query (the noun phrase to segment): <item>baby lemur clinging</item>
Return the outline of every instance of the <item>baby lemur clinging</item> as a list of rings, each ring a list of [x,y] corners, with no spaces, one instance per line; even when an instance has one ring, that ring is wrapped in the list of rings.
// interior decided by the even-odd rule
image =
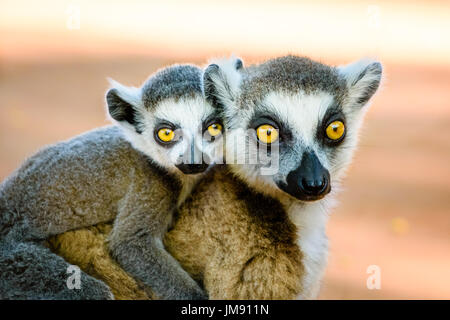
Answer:
[[[114,82],[106,97],[109,114],[116,125],[95,130],[44,149],[29,159],[0,185],[0,298],[69,299],[102,299],[111,297],[111,292],[105,284],[83,273],[81,290],[69,289],[66,284],[68,263],[43,245],[42,241],[50,236],[112,220],[114,224],[109,239],[109,248],[112,255],[127,272],[152,290],[158,297],[168,299],[202,299],[207,297],[198,285],[165,250],[161,240],[172,220],[172,213],[186,198],[201,175],[214,160],[222,131],[217,111],[204,99],[202,91],[202,69],[189,65],[175,65],[159,71],[150,77],[141,88],[126,87]]]
[[[202,282],[211,299],[278,299],[313,298],[317,296],[327,259],[328,243],[325,230],[329,210],[340,181],[356,147],[358,133],[370,99],[378,88],[382,71],[381,64],[373,61],[361,61],[342,67],[332,67],[296,56],[286,56],[243,69],[241,61],[228,61],[209,66],[204,76],[205,96],[218,110],[223,111],[227,137],[226,154],[228,162],[238,148],[247,160],[259,149],[266,148],[270,163],[232,163],[214,168],[201,180],[187,201],[180,207],[177,220],[165,239],[166,248],[194,278]],[[122,298],[140,298],[144,296],[136,292],[136,285],[122,272],[118,271],[99,243],[105,229],[85,230],[74,231],[85,234],[84,238],[68,233],[54,238],[58,252],[81,264],[92,263],[95,275],[102,279],[122,279],[113,284]],[[69,243],[78,242],[89,250],[89,257]],[[97,244],[98,252],[86,244],[86,239]],[[277,169],[271,172],[264,170],[269,166]]]

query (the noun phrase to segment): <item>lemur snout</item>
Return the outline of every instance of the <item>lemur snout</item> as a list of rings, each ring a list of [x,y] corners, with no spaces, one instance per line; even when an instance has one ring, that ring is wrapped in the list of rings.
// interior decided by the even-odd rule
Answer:
[[[188,164],[182,163],[178,165],[175,166],[185,174],[192,174],[201,173],[205,171],[209,166],[209,164],[204,162],[203,162],[199,164]]]
[[[328,181],[327,177],[324,176],[320,178],[320,177],[316,180],[308,180],[304,178],[302,180],[300,183],[300,186],[304,193],[310,195],[315,196],[320,195],[325,192],[328,186]]]
[[[185,174],[195,174],[204,172],[208,168],[211,163],[211,159],[206,153],[202,153],[200,150],[196,149],[196,151],[191,151],[192,153],[187,157],[183,158],[183,162],[176,165],[176,167],[180,170]]]
[[[189,149],[184,154],[180,156],[179,161],[175,166],[185,174],[195,174],[205,172],[209,165],[213,162],[207,153],[202,152],[195,144],[194,141],[191,144]]]
[[[310,201],[319,200],[331,191],[330,182],[330,175],[327,169],[323,167],[315,153],[310,151],[304,153],[299,167],[289,173],[287,177],[287,184],[280,186],[284,191],[301,200]]]

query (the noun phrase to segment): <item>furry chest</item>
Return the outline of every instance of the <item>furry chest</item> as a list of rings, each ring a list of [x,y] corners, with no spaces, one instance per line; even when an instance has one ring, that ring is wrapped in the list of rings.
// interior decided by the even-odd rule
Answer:
[[[304,271],[302,278],[302,292],[296,297],[299,299],[315,299],[319,293],[321,280],[323,276],[327,264],[328,250],[328,239],[325,232],[326,223],[328,219],[327,209],[319,203],[316,203],[311,205],[305,206],[292,205],[288,210],[290,218],[296,226],[297,230],[297,244],[302,254],[302,264]]]

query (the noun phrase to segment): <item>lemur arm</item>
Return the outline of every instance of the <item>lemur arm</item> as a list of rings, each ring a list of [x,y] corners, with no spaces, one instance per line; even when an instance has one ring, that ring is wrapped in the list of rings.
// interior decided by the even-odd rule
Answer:
[[[130,192],[130,196],[121,205],[109,238],[109,246],[111,254],[126,272],[149,287],[160,299],[207,299],[206,295],[200,287],[170,254],[166,251],[161,240],[171,221],[174,208],[173,199],[162,197],[157,204],[150,199],[140,198],[136,196],[140,192]]]

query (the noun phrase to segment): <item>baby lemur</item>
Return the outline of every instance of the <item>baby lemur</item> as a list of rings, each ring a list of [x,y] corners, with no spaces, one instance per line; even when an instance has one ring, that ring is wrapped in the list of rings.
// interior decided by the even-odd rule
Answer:
[[[225,116],[227,165],[214,167],[199,183],[187,201],[180,207],[177,220],[165,239],[166,248],[194,278],[202,282],[211,299],[274,299],[313,298],[317,296],[327,259],[328,245],[325,229],[329,211],[339,185],[357,144],[357,136],[370,99],[379,87],[382,71],[381,63],[363,60],[343,67],[332,67],[298,56],[287,56],[270,60],[262,64],[242,69],[242,61],[232,60],[210,65],[204,73],[204,89],[206,98]],[[81,264],[91,262],[96,276],[102,279],[118,279],[115,289],[125,298],[142,298],[125,274],[117,269],[100,244],[102,230],[78,230],[86,234],[81,238],[69,233],[52,239],[57,251]],[[69,244],[70,241],[92,243],[96,242],[99,250],[87,256]],[[247,161],[264,148],[269,162]],[[233,163],[232,154],[240,155],[245,162]]]
[[[70,289],[66,284],[69,263],[42,245],[46,238],[71,230],[113,220],[113,226],[108,243],[111,254],[123,269],[145,286],[149,287],[157,297],[167,299],[203,299],[207,297],[200,287],[165,249],[161,240],[171,222],[174,210],[186,199],[195,183],[214,160],[222,131],[217,111],[204,99],[202,91],[202,69],[189,65],[176,65],[156,72],[139,88],[126,87],[114,82],[106,97],[109,115],[116,125],[95,130],[44,149],[30,158],[0,185],[0,298],[43,299],[103,299],[113,297],[105,284],[86,274],[82,274],[80,290]]]

